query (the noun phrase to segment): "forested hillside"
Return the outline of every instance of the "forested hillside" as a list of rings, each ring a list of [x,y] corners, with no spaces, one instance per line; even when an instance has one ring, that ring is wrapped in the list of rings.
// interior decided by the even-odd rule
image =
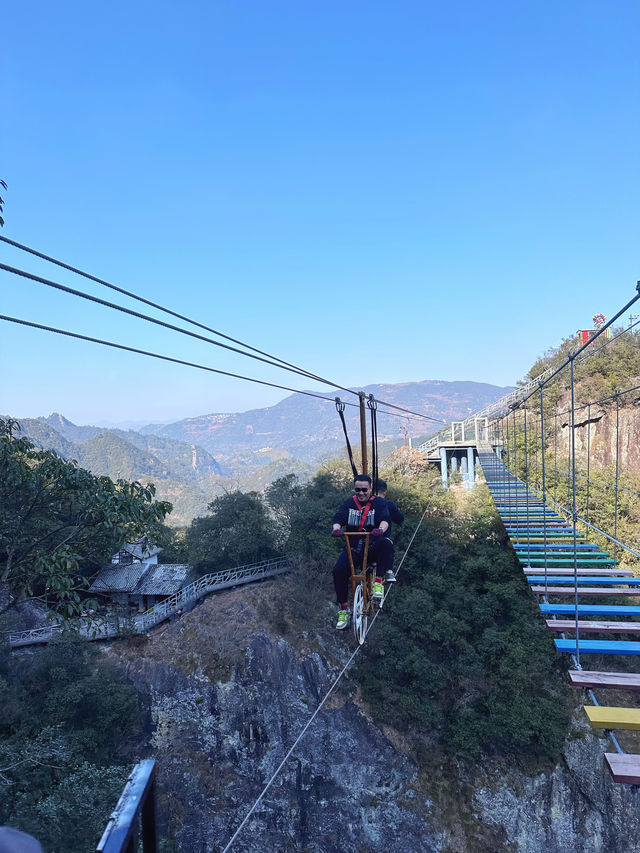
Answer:
[[[275,406],[243,413],[206,415],[171,424],[146,427],[140,431],[77,425],[58,413],[42,418],[19,419],[22,430],[40,447],[54,450],[67,459],[73,459],[95,474],[154,483],[159,497],[171,501],[174,508],[168,522],[174,526],[183,526],[204,513],[209,502],[217,496],[229,491],[262,489],[280,477],[292,473],[304,480],[310,478],[320,463],[343,452],[343,440],[340,422],[332,404],[300,394],[293,394]],[[366,390],[388,401],[437,418],[463,417],[508,390],[480,383],[427,381],[394,385],[371,385]],[[380,413],[380,453],[382,458],[405,440],[403,429],[406,424],[415,434],[424,431],[425,421],[412,422]],[[359,434],[356,409],[347,407],[347,418],[352,434]]]

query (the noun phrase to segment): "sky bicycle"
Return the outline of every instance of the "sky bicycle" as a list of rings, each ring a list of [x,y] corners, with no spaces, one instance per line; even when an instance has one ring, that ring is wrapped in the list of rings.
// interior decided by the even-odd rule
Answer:
[[[376,564],[367,565],[370,533],[363,531],[344,532],[351,574],[351,581],[353,597],[352,620],[354,634],[359,644],[363,644],[366,636],[368,624],[368,616],[373,613],[374,599],[372,593],[374,572],[372,567]],[[357,569],[351,539],[361,540],[360,545],[363,549],[361,566]],[[379,599],[379,607],[382,607],[382,599]]]

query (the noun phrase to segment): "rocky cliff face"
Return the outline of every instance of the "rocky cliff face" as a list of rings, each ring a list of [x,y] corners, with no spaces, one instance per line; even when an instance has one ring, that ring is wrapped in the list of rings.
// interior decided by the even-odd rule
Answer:
[[[640,410],[636,404],[628,405],[631,401],[622,396],[617,415],[615,401],[609,401],[604,405],[593,405],[588,409],[583,407],[576,411],[576,459],[578,466],[586,469],[588,456],[592,465],[599,467],[615,467],[617,449],[620,473],[636,476],[640,476]],[[545,431],[547,442],[547,452],[552,454],[554,447],[553,433],[557,426],[558,431],[557,452],[563,459],[565,465],[570,453],[570,436],[571,432],[570,415],[566,410],[571,401],[563,397],[557,408],[563,413],[556,418],[548,416]]]
[[[301,739],[233,845],[233,851],[304,851],[308,853],[404,853],[411,851],[447,853],[568,853],[635,853],[640,847],[640,809],[634,790],[613,783],[603,765],[603,746],[578,718],[566,743],[561,763],[533,775],[503,764],[477,766],[452,760],[408,734],[373,725],[348,672]],[[168,833],[180,853],[212,853],[223,849],[274,773],[355,647],[352,634],[336,636],[332,624],[333,609],[326,604],[326,628],[310,631],[288,627],[284,636],[272,626],[277,617],[273,585],[284,580],[215,596],[144,642],[115,643],[106,653],[127,672],[149,704],[151,755],[158,760],[163,810],[169,813]]]

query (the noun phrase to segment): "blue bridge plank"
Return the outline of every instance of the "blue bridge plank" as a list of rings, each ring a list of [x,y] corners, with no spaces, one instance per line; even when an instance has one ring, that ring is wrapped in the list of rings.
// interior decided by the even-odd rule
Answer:
[[[564,652],[575,653],[579,645],[579,653],[610,654],[633,655],[640,655],[640,641],[626,641],[580,640],[578,645],[575,640],[570,640],[556,639],[554,641],[558,650]]]
[[[640,586],[640,578],[636,577],[632,578],[616,576],[583,576],[578,572],[579,581],[581,585],[613,585],[636,586]],[[546,582],[549,583],[566,584],[570,580],[570,576],[558,576],[548,575],[546,579],[544,574],[540,575],[528,575],[527,580],[531,583],[537,584]]]
[[[640,616],[640,606],[632,605],[600,605],[578,604],[578,615],[619,615],[627,617],[634,616]],[[575,605],[569,604],[542,603],[538,606],[543,614],[571,615],[575,615]]]

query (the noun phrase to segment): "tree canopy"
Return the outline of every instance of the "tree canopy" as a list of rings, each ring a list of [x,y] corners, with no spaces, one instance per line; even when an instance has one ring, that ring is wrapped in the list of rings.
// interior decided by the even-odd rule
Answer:
[[[195,519],[187,532],[189,562],[202,571],[230,568],[255,562],[276,556],[276,530],[268,515],[266,506],[256,492],[244,493],[236,491],[215,498],[209,505],[210,515]]]
[[[139,737],[142,718],[135,690],[111,667],[102,660],[95,646],[69,634],[58,639],[34,656],[11,657],[7,649],[0,649],[0,823],[17,826],[37,837],[46,850],[79,853],[94,849],[125,782],[134,758],[132,736]]]
[[[88,579],[124,541],[133,541],[145,535],[150,543],[162,541],[163,533],[161,522],[171,510],[171,503],[154,500],[154,486],[96,476],[50,451],[39,450],[27,438],[14,435],[18,427],[16,421],[0,420],[0,582],[2,589],[1,612],[27,599],[40,598],[67,616],[79,612],[82,606],[80,592],[87,584]]]

